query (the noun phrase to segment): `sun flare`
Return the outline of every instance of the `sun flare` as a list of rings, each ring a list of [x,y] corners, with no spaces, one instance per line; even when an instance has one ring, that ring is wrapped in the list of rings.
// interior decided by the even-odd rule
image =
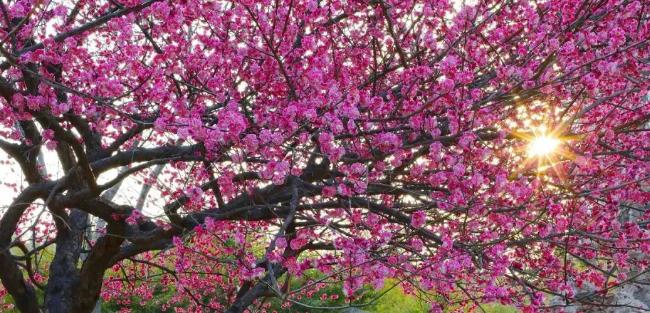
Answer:
[[[556,138],[547,135],[544,135],[533,138],[528,145],[527,149],[529,157],[538,157],[547,156],[555,152],[560,144],[560,140]]]

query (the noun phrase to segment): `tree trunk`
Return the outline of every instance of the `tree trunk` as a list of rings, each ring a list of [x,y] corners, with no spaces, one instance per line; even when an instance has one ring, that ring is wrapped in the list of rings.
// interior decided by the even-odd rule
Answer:
[[[272,286],[275,279],[276,279],[286,272],[287,268],[283,268],[276,264],[272,266],[273,272],[269,273],[258,283],[252,288],[247,290],[242,290],[226,313],[242,313],[257,299],[264,295],[268,289],[268,286]]]
[[[45,298],[44,302],[45,306],[45,312],[52,313],[63,313],[72,312],[73,305],[76,300],[75,290],[80,281],[79,272],[77,268],[77,262],[79,261],[84,233],[88,219],[88,214],[80,210],[72,209],[68,217],[63,210],[53,209],[54,218],[57,228],[56,250],[54,258],[50,266],[49,279],[47,284]]]

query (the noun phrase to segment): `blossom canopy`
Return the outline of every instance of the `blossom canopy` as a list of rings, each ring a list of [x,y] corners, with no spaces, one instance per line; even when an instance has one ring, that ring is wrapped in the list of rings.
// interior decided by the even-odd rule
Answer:
[[[12,203],[0,210],[0,295],[9,295],[20,312],[91,312],[100,296],[128,308],[133,295],[178,311],[243,312],[254,306],[269,308],[266,298],[277,297],[284,307],[306,308],[305,299],[320,293],[331,281],[341,283],[346,303],[362,305],[367,292],[390,283],[426,298],[432,311],[479,308],[482,303],[499,302],[533,313],[591,301],[576,290],[587,284],[599,295],[633,282],[648,268],[650,151],[648,86],[650,75],[650,7],[644,1],[548,0],[539,1],[357,0],[226,1],[208,0],[13,0],[0,3],[0,167],[20,173],[19,183],[4,183],[1,190]],[[156,280],[177,291],[165,301],[153,299]],[[54,254],[46,265],[39,261],[44,253]],[[316,271],[321,279],[306,279]]]

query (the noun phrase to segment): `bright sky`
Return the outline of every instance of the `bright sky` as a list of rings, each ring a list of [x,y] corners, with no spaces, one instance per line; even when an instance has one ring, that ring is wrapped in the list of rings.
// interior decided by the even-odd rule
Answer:
[[[10,162],[7,164],[0,164],[0,175],[2,175],[2,180],[0,183],[0,217],[18,194],[15,189],[22,190],[26,185],[23,174],[18,164],[11,159],[7,154],[0,150],[0,160]],[[135,205],[142,186],[135,178],[130,177],[125,179],[113,201],[119,204],[126,205]],[[163,202],[160,192],[155,187],[150,190],[144,206],[143,213],[148,216],[157,216],[161,214]],[[47,167],[47,172],[51,179],[57,179],[63,176],[62,168],[60,167],[55,152],[43,149],[44,160]],[[100,184],[112,179],[118,172],[114,170],[101,175],[98,180]]]

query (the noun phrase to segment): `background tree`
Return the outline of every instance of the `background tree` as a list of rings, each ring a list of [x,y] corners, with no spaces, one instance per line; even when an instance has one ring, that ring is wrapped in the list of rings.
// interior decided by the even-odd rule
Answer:
[[[1,2],[0,144],[6,169],[21,169],[21,184],[5,186],[12,203],[3,210],[0,222],[0,281],[21,312],[91,312],[102,290],[108,299],[132,291],[144,296],[153,294],[151,280],[175,281],[177,293],[168,304],[183,303],[187,310],[238,312],[264,306],[268,297],[279,297],[284,305],[303,305],[300,299],[333,282],[342,282],[345,303],[359,303],[368,287],[381,289],[387,278],[414,293],[429,296],[432,311],[496,301],[517,305],[530,313],[549,308],[548,296],[563,299],[559,307],[578,302],[604,306],[593,298],[635,280],[647,269],[649,247],[646,209],[650,159],[648,125],[650,106],[641,98],[647,93],[650,65],[648,4],[642,1],[564,0],[534,1],[309,1],[19,0]],[[155,202],[140,212],[136,195],[104,196],[113,186],[138,178],[155,188]],[[641,211],[639,218],[627,222],[616,219],[622,207]],[[575,286],[594,285],[589,294],[575,294]],[[57,161],[38,162],[42,151]],[[321,278],[305,279],[308,271],[317,271]],[[50,262],[42,262],[44,253],[54,253]]]

